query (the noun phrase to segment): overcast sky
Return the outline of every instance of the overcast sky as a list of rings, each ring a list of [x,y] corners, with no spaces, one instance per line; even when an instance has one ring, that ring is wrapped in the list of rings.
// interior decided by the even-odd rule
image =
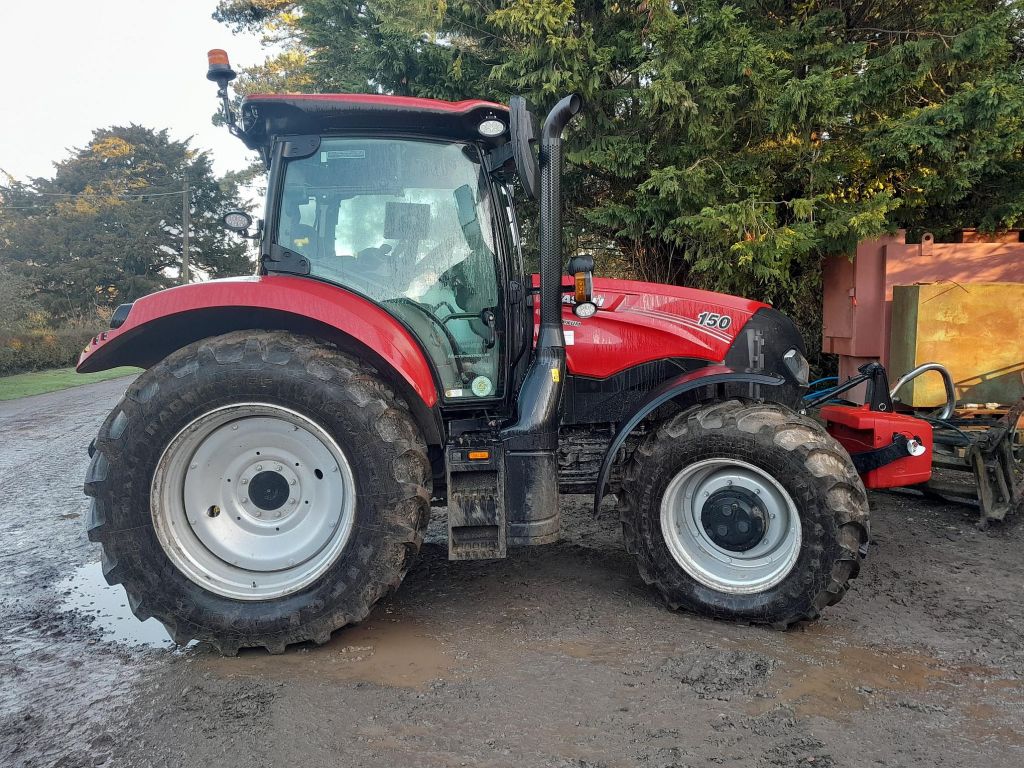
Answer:
[[[193,147],[211,150],[218,173],[244,168],[255,156],[224,129],[209,122],[216,105],[216,86],[205,79],[207,49],[226,48],[236,69],[264,59],[257,37],[236,35],[210,18],[217,0],[27,0],[20,2],[5,0],[0,11],[0,168],[22,180],[32,176],[51,176],[53,162],[65,157],[69,148],[86,145],[94,128],[134,122],[152,128],[168,128],[175,140],[194,136]]]

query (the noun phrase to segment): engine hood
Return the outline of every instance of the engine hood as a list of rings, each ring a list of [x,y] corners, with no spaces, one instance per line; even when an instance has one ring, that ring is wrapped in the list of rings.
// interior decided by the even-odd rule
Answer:
[[[762,302],[685,287],[607,278],[594,278],[594,301],[600,309],[592,318],[578,319],[572,311],[572,296],[564,296],[562,319],[566,340],[567,369],[573,375],[597,378],[604,378],[646,362],[669,358],[687,358],[717,363],[724,361],[734,341],[754,314],[770,306]],[[539,309],[535,309],[535,323],[539,322]]]

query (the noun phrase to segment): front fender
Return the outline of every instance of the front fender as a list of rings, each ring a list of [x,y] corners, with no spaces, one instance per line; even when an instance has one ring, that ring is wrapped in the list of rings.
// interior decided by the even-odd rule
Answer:
[[[651,391],[630,416],[620,425],[605,454],[597,481],[594,506],[595,514],[599,508],[613,463],[618,452],[634,429],[649,415],[661,406],[682,395],[704,387],[731,384],[753,384],[778,387],[786,382],[781,375],[747,370],[736,370],[723,365],[712,365],[674,377]]]
[[[243,329],[281,329],[321,337],[353,352],[367,354],[375,365],[385,364],[397,374],[401,388],[415,394],[427,409],[433,409],[438,400],[438,389],[425,354],[411,333],[389,313],[365,298],[337,286],[307,278],[284,276],[258,276],[217,280],[176,287],[145,296],[135,302],[121,325],[97,335],[80,355],[77,371],[92,372],[125,365],[149,367],[174,351],[203,338]]]

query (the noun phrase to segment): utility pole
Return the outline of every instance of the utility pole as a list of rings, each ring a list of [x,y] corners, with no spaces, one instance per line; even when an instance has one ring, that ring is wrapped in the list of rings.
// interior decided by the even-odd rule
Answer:
[[[189,245],[190,223],[190,203],[189,184],[186,177],[182,193],[182,255],[181,278],[182,285],[190,283],[190,262]]]

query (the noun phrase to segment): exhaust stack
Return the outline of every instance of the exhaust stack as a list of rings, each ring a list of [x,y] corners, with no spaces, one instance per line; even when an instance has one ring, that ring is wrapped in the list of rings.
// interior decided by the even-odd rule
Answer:
[[[562,237],[561,204],[562,132],[581,107],[580,97],[572,94],[560,100],[549,113],[543,127],[540,150],[541,175],[540,226],[540,324],[535,354],[520,391],[517,404],[517,421],[502,432],[505,455],[509,545],[541,544],[557,541],[560,525],[557,462],[558,433],[565,368],[565,343],[561,320]]]
[[[553,108],[543,126],[540,151],[541,155],[540,244],[541,313],[539,349],[543,346],[564,347],[564,336],[561,323],[561,279],[563,271],[561,208],[562,134],[569,121],[578,113],[582,102],[576,94],[562,98]]]

